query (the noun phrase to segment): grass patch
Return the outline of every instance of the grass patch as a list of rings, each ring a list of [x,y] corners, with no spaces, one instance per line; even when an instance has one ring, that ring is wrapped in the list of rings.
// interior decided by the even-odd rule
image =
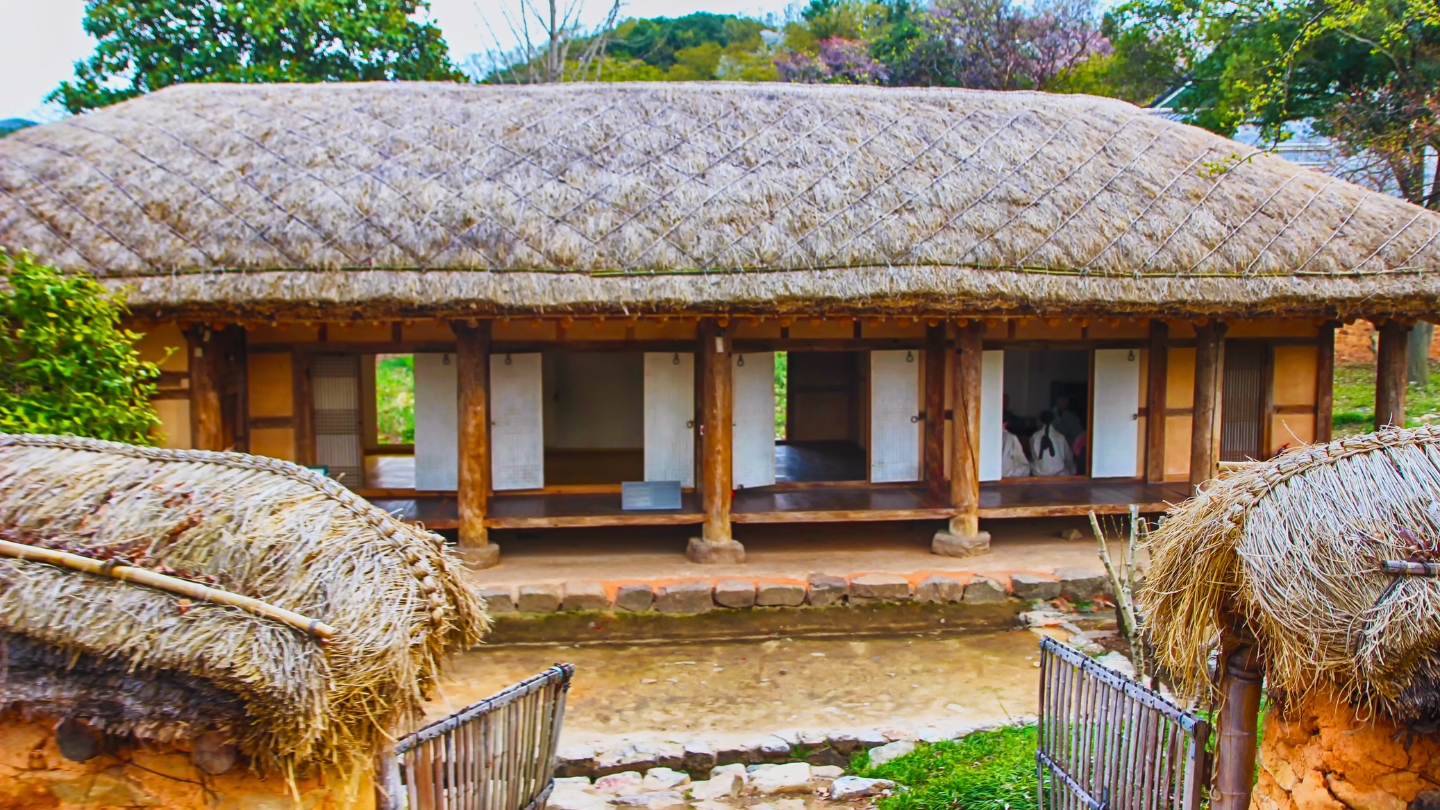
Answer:
[[[861,776],[889,779],[910,789],[878,801],[879,810],[1037,810],[1036,726],[1006,726],[992,731],[975,732],[959,740],[919,745],[914,752],[877,767],[870,766],[867,753],[858,755],[853,767]]]
[[[1375,387],[1375,364],[1367,363],[1336,367],[1333,388],[1333,427],[1336,438],[1370,432],[1373,428]],[[1406,426],[1419,426],[1419,416],[1440,412],[1440,362],[1430,361],[1430,381],[1428,387],[1409,386],[1406,396]]]

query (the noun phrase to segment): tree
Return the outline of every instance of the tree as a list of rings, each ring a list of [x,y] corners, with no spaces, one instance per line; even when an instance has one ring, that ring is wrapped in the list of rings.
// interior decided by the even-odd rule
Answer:
[[[156,392],[159,369],[139,357],[134,345],[140,336],[119,326],[125,310],[123,298],[109,293],[89,275],[66,276],[52,267],[37,264],[27,252],[14,257],[0,249],[0,277],[5,281],[0,296],[0,432],[66,434],[139,444],[153,444],[152,430],[160,424],[150,399]]]
[[[87,0],[84,29],[99,41],[94,55],[75,64],[76,78],[63,82],[48,98],[74,113],[110,104],[183,82],[306,82],[392,80],[457,80],[462,78],[451,62],[439,28],[414,16],[429,9],[428,0],[100,0]]]

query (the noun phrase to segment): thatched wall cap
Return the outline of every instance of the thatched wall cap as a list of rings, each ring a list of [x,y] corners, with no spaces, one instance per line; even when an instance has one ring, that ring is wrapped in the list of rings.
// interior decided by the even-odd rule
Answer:
[[[71,437],[0,434],[0,530],[7,539],[103,559],[118,559],[262,600],[333,625],[340,633],[325,647],[307,634],[247,612],[33,561],[0,558],[0,643],[24,676],[0,679],[0,709],[83,719],[113,732],[161,741],[186,740],[212,730],[229,735],[260,765],[284,768],[320,763],[363,768],[387,738],[418,717],[424,689],[434,680],[446,651],[478,642],[487,618],[439,537],[388,516],[329,479],[287,462],[239,454],[145,448]]]
[[[1381,569],[1383,560],[1440,561],[1440,428],[1397,429],[1296,449],[1268,462],[1220,478],[1205,491],[1174,509],[1150,541],[1151,562],[1142,605],[1160,662],[1173,674],[1179,691],[1194,696],[1209,689],[1206,658],[1223,625],[1233,625],[1257,638],[1269,690],[1279,699],[1303,697],[1324,686],[1360,706],[1405,719],[1440,716],[1440,589],[1435,578],[1390,575]]]
[[[1118,101],[1077,95],[762,84],[623,84],[502,87],[415,83],[176,86],[101,111],[18,132],[0,142],[0,247],[32,250],[45,261],[111,278],[141,280],[132,302],[139,308],[273,312],[341,306],[378,311],[651,310],[801,307],[816,300],[854,308],[964,310],[1019,308],[1200,312],[1332,311],[1352,305],[1399,313],[1440,292],[1440,216]],[[456,271],[464,281],[425,271]]]

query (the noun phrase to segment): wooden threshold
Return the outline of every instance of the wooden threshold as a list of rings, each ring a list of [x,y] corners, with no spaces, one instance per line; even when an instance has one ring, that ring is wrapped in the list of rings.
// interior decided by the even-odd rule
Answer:
[[[486,528],[509,529],[562,528],[603,527],[608,526],[653,526],[698,524],[704,522],[704,515],[695,513],[673,513],[669,512],[648,514],[635,512],[621,515],[588,515],[487,518],[485,522]]]
[[[955,509],[946,508],[878,510],[852,510],[773,512],[736,512],[731,515],[731,523],[755,523],[857,522],[919,520],[946,520],[955,514]]]
[[[1052,517],[1069,517],[1086,515],[1093,511],[1098,515],[1111,515],[1128,514],[1130,504],[1061,504],[1059,505],[1041,505],[981,508],[978,511],[978,518],[985,519],[1027,518]],[[1140,513],[1154,513],[1168,511],[1170,504],[1163,502],[1138,504]]]

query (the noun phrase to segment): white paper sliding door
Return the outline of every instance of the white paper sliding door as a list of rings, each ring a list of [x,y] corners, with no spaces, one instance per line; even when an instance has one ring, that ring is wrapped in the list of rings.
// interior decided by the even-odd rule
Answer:
[[[540,488],[544,486],[542,366],[540,353],[523,354],[494,354],[490,361],[490,380],[492,485],[496,491]]]
[[[416,490],[456,490],[458,486],[459,441],[458,436],[458,380],[456,356],[452,353],[418,353],[414,355],[415,483]]]
[[[644,360],[644,475],[646,481],[680,481],[683,487],[694,487],[694,421],[695,417],[694,398],[695,385],[693,353],[645,353]]]
[[[920,476],[921,425],[918,418],[920,407],[920,353],[912,350],[871,351],[870,480],[874,483],[918,481]]]
[[[1138,473],[1140,378],[1139,352],[1133,349],[1106,349],[1094,351],[1093,402],[1092,418],[1093,432],[1088,442],[1092,459],[1091,464],[1091,477],[1135,477]]]
[[[733,485],[737,488],[749,488],[775,484],[775,360],[773,352],[735,354],[732,360],[734,408],[734,427],[732,433],[732,465]]]
[[[981,405],[980,412],[979,481],[995,481],[1001,479],[1003,468],[1002,452],[1004,395],[1004,352],[999,350],[983,351],[981,369]]]

